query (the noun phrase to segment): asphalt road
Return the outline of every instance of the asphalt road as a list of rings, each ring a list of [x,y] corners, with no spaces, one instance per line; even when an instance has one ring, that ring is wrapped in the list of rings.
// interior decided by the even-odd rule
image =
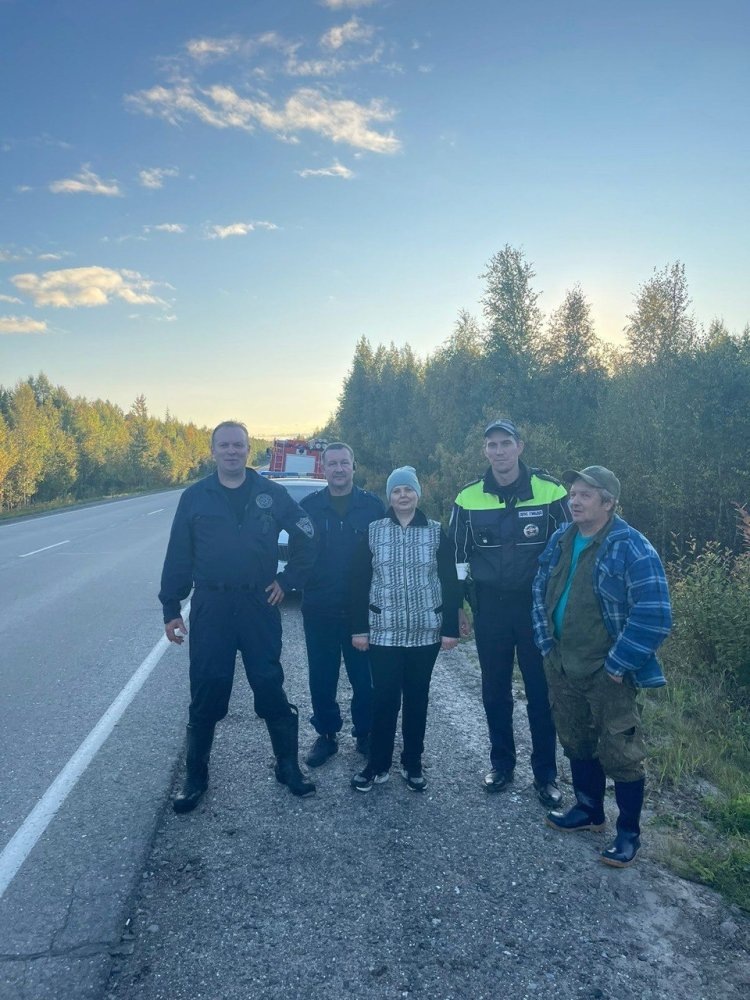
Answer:
[[[156,595],[167,535],[179,493],[174,491],[0,524],[0,852],[0,877],[11,840],[58,775],[162,636]],[[111,944],[119,935],[135,877],[139,875],[181,744],[187,686],[185,653],[172,648],[166,652],[109,737],[71,791],[0,898],[0,996],[46,996],[75,997],[99,993],[109,968]]]

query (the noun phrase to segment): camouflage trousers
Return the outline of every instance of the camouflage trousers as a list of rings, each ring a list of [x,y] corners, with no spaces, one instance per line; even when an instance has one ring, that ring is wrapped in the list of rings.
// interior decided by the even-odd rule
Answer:
[[[590,676],[572,677],[564,672],[559,653],[554,649],[544,660],[545,669],[553,718],[560,742],[567,757],[574,760],[589,760],[598,757],[606,774],[615,781],[630,782],[644,777],[643,763],[646,753],[636,689],[626,682],[620,683],[613,682],[603,667]]]

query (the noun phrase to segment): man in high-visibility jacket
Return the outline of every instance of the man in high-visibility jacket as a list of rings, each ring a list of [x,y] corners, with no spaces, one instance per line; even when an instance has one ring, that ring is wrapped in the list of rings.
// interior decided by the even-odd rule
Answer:
[[[534,644],[532,621],[532,586],[538,558],[556,529],[570,520],[565,487],[543,470],[528,468],[520,459],[524,445],[514,421],[501,417],[485,428],[484,454],[490,464],[485,476],[465,486],[456,498],[449,526],[459,578],[470,579],[477,650],[482,674],[482,695],[489,729],[491,770],[483,778],[487,792],[502,791],[513,779],[516,757],[513,729],[512,677],[515,657],[518,661],[525,687],[532,746],[531,762],[535,788],[542,804],[555,807],[563,799],[557,786],[556,738],[541,655]],[[468,636],[470,627],[464,611],[460,611],[460,633]]]

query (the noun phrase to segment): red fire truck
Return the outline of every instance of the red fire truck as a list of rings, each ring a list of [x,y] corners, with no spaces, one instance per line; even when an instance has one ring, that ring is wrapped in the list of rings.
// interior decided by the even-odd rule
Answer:
[[[319,439],[308,440],[292,438],[275,439],[272,447],[268,451],[269,465],[267,474],[272,477],[279,476],[289,476],[318,478],[323,479],[322,464],[322,454],[327,442]]]

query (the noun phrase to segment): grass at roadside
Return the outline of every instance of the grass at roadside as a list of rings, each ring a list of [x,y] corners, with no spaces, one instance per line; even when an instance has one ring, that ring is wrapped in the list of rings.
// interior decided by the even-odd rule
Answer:
[[[650,743],[649,776],[659,792],[651,798],[656,812],[653,824],[662,831],[660,854],[679,874],[717,889],[730,901],[750,912],[750,683],[750,553],[737,557],[710,548],[687,567],[676,567],[671,580],[676,631],[663,648],[664,669],[669,681],[667,688],[648,694],[644,700],[644,725]]]

